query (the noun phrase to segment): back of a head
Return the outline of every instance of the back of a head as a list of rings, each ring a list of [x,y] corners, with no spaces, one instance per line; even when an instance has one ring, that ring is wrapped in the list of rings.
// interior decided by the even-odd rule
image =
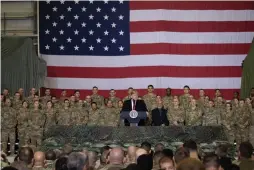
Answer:
[[[109,160],[110,164],[122,164],[124,160],[124,155],[125,157],[123,149],[119,147],[115,147],[117,148],[113,148],[110,152],[109,156]]]
[[[34,153],[34,163],[38,163],[36,162],[40,163],[44,163],[45,161],[45,156],[44,152],[38,151]]]
[[[24,162],[28,165],[31,164],[34,156],[34,152],[33,152],[32,148],[28,147],[21,147],[18,154],[19,156],[19,160]]]
[[[45,155],[46,160],[52,160],[52,161],[56,160],[56,153],[52,150],[50,150],[46,152]]]
[[[163,154],[166,156],[171,158],[172,159],[174,155],[173,156],[173,151],[170,149],[163,149]]]
[[[15,161],[10,165],[13,167],[17,169],[18,170],[28,170],[27,165],[26,166],[25,162],[21,161]]]
[[[222,157],[219,159],[219,163],[221,167],[225,170],[227,170],[232,166],[232,162],[231,158],[227,157]]]
[[[138,167],[143,170],[151,170],[153,167],[153,161],[151,156],[149,155],[142,155],[138,157],[137,162]]]
[[[68,156],[67,165],[68,170],[83,170],[87,168],[88,168],[89,163],[88,162],[88,156],[86,154],[77,152],[73,152]]]
[[[141,148],[145,149],[149,154],[151,150],[151,144],[150,143],[145,141],[146,142],[141,143]]]
[[[63,153],[67,154],[68,156],[73,150],[73,148],[71,144],[65,144],[63,148]]]
[[[154,148],[155,152],[159,151],[163,151],[165,147],[162,143],[157,143]]]
[[[157,165],[159,165],[159,162],[161,158],[165,156],[163,152],[162,151],[158,151],[154,153],[153,160],[154,166]]]
[[[177,165],[180,161],[181,161],[185,159],[190,157],[190,155],[189,150],[183,147],[181,147],[177,149],[175,153],[174,158]]]
[[[203,160],[203,163],[206,169],[212,168],[214,169],[218,169],[220,166],[219,159],[217,155],[213,154],[209,155],[206,155]]]
[[[149,153],[145,150],[146,149],[141,148],[138,148],[136,151],[136,160],[139,156],[144,155]]]
[[[241,158],[250,159],[251,159],[253,150],[253,147],[251,143],[249,142],[242,142],[239,147],[239,150]]]
[[[189,149],[190,153],[192,151],[197,151],[197,146],[196,142],[192,140],[190,140],[186,141],[183,145],[183,147]]]
[[[166,157],[161,158],[159,162],[159,165],[160,169],[173,169],[175,166],[174,162],[172,158],[168,157],[164,156]]]
[[[57,160],[55,164],[55,170],[68,170],[67,165],[68,158],[66,157],[62,157],[58,159]]]
[[[198,160],[194,158],[188,158],[184,160],[183,160],[177,165],[177,169],[175,170],[205,170],[205,168],[203,164]]]

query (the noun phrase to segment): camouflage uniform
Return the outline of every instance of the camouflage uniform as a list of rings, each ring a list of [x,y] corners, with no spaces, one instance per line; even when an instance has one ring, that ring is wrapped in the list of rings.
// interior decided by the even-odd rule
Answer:
[[[28,96],[26,100],[28,101],[29,105],[32,104],[33,104],[34,100],[33,102],[34,98],[34,96],[30,96],[32,95]]]
[[[91,103],[89,103],[85,101],[84,104],[84,109],[88,111],[91,109]]]
[[[191,107],[187,109],[186,112],[186,125],[189,126],[198,126],[202,124],[202,112],[200,108],[197,107],[193,108]]]
[[[52,108],[50,109],[45,109],[44,112],[46,116],[46,120],[45,125],[44,132],[47,132],[51,126],[57,125],[56,124],[56,116],[57,114],[56,109]]]
[[[120,98],[116,97],[109,97],[109,100],[112,101],[113,107],[117,108],[118,107],[118,103],[120,100]]]
[[[234,142],[235,138],[235,132],[234,134],[235,130],[234,126],[235,124],[234,113],[231,109],[230,111],[224,110],[224,113],[223,111],[221,117],[223,126],[225,133],[227,136],[228,141],[232,143]]]
[[[77,103],[73,101],[70,101],[70,108],[73,109],[77,107]]]
[[[14,154],[15,148],[15,138],[16,140],[15,132],[15,128],[17,124],[17,114],[15,109],[11,107],[6,107],[8,106],[4,107],[3,107],[1,111],[1,137],[2,149],[6,154],[7,152],[7,145],[8,139],[9,137],[11,153]]]
[[[218,103],[218,101],[215,106],[216,113],[217,111],[220,115],[224,112],[225,108],[226,105],[222,103]]]
[[[189,103],[189,94],[186,95],[185,93],[183,96],[182,94],[179,98],[179,100],[181,105],[181,107],[182,105],[185,110],[188,109],[190,101]]]
[[[116,109],[115,108],[111,108],[107,107],[103,110],[102,116],[104,121],[104,125],[106,126],[110,126],[117,127],[119,124],[119,114],[116,113]]]
[[[51,100],[51,96],[43,96],[42,98],[41,96],[41,101],[43,105],[46,105],[47,101]]]
[[[131,99],[131,95],[127,95],[129,96],[125,96],[123,99],[123,101],[130,100]]]
[[[57,114],[57,124],[60,125],[70,125],[71,123],[71,119],[72,109],[70,108],[62,108],[62,110],[61,108]]]
[[[172,107],[168,110],[167,115],[169,121],[171,125],[174,125],[175,121],[176,123],[177,121],[178,125],[184,125],[185,116],[185,112],[183,107],[179,106],[178,108]]]
[[[247,141],[249,138],[249,129],[251,121],[251,118],[249,110],[245,107],[238,107],[235,111],[236,130],[236,141],[239,145],[242,142]]]
[[[153,106],[156,105],[156,95],[152,93],[151,94],[147,94],[143,96],[143,99],[146,105],[149,112],[151,112]]]
[[[42,110],[38,109],[37,110],[33,109],[31,110],[30,111],[29,121],[29,125],[31,132],[31,144],[38,147],[41,146],[43,134],[43,131],[46,120],[46,116],[43,112]]]
[[[19,145],[19,146],[23,146],[27,144],[28,144],[29,137],[27,133],[27,129],[29,128],[28,122],[29,118],[29,109],[27,108],[20,108],[17,116],[18,121],[18,125],[17,127],[18,131]]]
[[[207,109],[206,107],[203,117],[203,126],[216,126],[221,125],[221,116],[220,112],[219,112],[213,107],[208,107]]]
[[[87,111],[84,107],[78,106],[77,108],[77,112],[78,112],[81,118],[80,120],[80,124],[87,124],[89,119],[89,114],[88,109]]]
[[[12,104],[13,102],[13,108],[17,110],[19,110],[22,106],[22,101],[20,100],[13,100]]]
[[[97,109],[95,110],[91,109],[89,112],[89,120],[87,125],[90,126],[99,126],[104,124],[104,121],[102,115],[101,110]]]
[[[169,109],[172,107],[173,96],[169,95],[171,96],[164,96],[162,100],[163,102],[164,108],[168,110]]]
[[[99,170],[117,170],[120,169],[118,170],[123,169],[126,167],[124,165],[120,165],[116,164],[117,165],[108,164],[102,168],[98,169]]]
[[[197,104],[199,108],[201,108],[203,114],[205,112],[206,108],[207,104],[206,106],[205,98],[204,97],[200,97],[197,101]]]
[[[98,108],[102,107],[104,104],[104,97],[97,94],[93,94],[92,96],[91,94],[91,98],[93,102],[96,102]]]

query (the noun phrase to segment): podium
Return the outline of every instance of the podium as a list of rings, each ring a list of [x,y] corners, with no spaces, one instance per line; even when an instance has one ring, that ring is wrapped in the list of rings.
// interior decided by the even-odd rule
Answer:
[[[124,120],[127,119],[130,124],[130,126],[138,126],[138,124],[140,121],[140,120],[144,119],[144,121],[147,117],[147,113],[144,111],[139,111],[134,110],[130,111],[125,111],[121,112],[120,118],[122,121],[124,125]]]

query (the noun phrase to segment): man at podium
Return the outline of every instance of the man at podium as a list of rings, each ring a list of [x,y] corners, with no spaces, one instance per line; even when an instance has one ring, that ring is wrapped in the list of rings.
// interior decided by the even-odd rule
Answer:
[[[129,111],[129,112],[133,110],[136,110],[137,112],[144,111],[142,112],[147,112],[148,115],[148,111],[145,103],[143,100],[139,100],[138,97],[138,92],[135,90],[133,90],[131,94],[131,99],[125,101],[122,108],[121,112],[125,111]],[[140,126],[144,126],[145,124],[145,120],[140,120],[139,124],[137,125]],[[130,122],[129,124],[128,120],[124,120],[125,126],[130,126]]]

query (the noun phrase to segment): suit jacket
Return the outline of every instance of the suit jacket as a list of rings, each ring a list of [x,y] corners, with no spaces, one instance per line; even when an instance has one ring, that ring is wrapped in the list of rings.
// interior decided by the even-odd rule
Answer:
[[[163,124],[167,126],[169,125],[169,121],[167,117],[167,110],[163,108],[161,108],[161,112],[158,108],[156,108],[152,110],[152,125],[155,126],[161,126]]]
[[[148,111],[145,103],[143,100],[137,100],[136,103],[135,110],[138,111],[143,111],[147,112]],[[128,100],[126,100],[123,104],[123,106],[121,112],[124,111],[131,111],[132,109],[132,99]],[[144,126],[145,124],[145,120],[140,120],[139,125],[140,126]],[[126,119],[125,122],[125,126],[129,126],[129,123]]]

